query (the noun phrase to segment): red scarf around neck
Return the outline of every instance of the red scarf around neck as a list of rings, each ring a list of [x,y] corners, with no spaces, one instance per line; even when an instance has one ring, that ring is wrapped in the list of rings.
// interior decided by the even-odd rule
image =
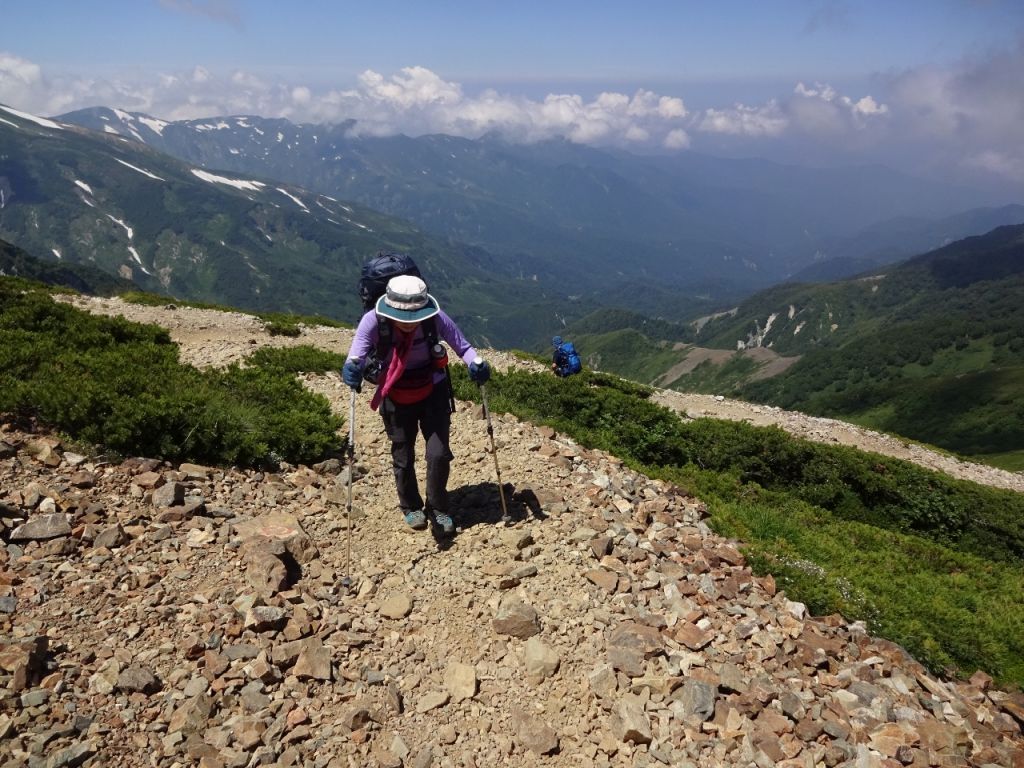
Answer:
[[[412,346],[413,339],[417,329],[405,333],[393,325],[392,332],[395,342],[392,348],[391,361],[383,383],[376,390],[371,400],[371,409],[377,410],[383,399],[387,397],[393,386],[401,377],[405,370],[407,357]]]

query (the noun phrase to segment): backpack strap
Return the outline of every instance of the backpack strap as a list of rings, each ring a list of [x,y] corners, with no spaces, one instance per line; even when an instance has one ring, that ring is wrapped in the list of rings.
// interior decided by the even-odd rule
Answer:
[[[390,352],[393,344],[392,328],[390,320],[377,314],[377,320],[378,340],[376,346],[376,355],[379,360],[384,361]]]
[[[384,361],[391,350],[393,343],[392,325],[389,319],[378,316],[378,340],[375,352],[377,360]],[[429,351],[440,342],[435,317],[431,317],[422,321],[422,327]],[[445,372],[450,412],[455,413],[455,400],[450,368],[446,365]]]

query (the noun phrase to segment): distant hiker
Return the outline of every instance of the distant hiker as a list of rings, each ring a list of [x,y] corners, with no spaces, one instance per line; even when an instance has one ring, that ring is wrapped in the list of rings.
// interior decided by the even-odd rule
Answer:
[[[447,353],[437,338],[443,339],[468,365],[470,377],[474,382],[483,383],[491,377],[488,362],[474,363],[477,353],[451,318],[442,310],[422,279],[412,274],[390,278],[385,293],[360,320],[342,372],[344,383],[359,392],[365,373],[377,387],[371,400],[371,408],[380,412],[389,438],[400,509],[407,524],[416,531],[427,528],[427,511],[431,512],[435,523],[446,535],[454,532],[454,523],[449,513],[447,484],[452,456],[449,445],[450,421],[453,408],[447,376]],[[426,506],[418,488],[415,467],[415,444],[418,431],[423,434],[426,446]],[[363,370],[368,359],[379,359],[376,372]]]
[[[552,338],[552,346],[554,350],[552,360],[552,371],[560,377],[566,377],[578,373],[582,370],[581,360],[572,342],[563,341],[562,337],[557,335]]]

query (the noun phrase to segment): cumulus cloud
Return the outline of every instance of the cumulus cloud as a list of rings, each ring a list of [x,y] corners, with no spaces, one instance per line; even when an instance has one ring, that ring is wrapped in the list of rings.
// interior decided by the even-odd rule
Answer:
[[[771,100],[767,104],[757,107],[737,104],[730,108],[721,110],[710,108],[704,111],[698,123],[698,129],[702,131],[743,136],[778,136],[785,131],[789,123],[788,119],[775,101]]]
[[[501,94],[489,89],[477,96],[467,96],[458,84],[446,81],[430,70],[420,67],[408,67],[389,77],[373,71],[363,72],[357,89],[331,92],[311,105],[318,118],[326,120],[356,118],[355,132],[372,135],[384,135],[398,132],[419,133],[438,132],[474,137],[497,131],[513,140],[529,142],[561,136],[578,143],[620,145],[661,143],[681,146],[680,132],[685,135],[684,119],[689,115],[681,98],[661,95],[642,89],[630,95],[605,91],[589,101],[577,94],[549,94],[540,101]]]
[[[857,99],[840,94],[831,85],[820,83],[809,85],[799,81],[788,99],[781,101],[772,99],[762,105],[736,104],[726,109],[707,108],[701,115],[697,124],[698,129],[705,132],[753,137],[777,137],[787,133],[796,132],[822,137],[829,136],[845,136],[868,127],[869,122],[885,116],[890,108],[869,94]]]
[[[146,81],[105,81],[88,78],[58,78],[46,80],[37,65],[12,55],[0,53],[0,100],[47,117],[78,108],[97,105],[113,106],[171,120],[238,114],[252,114],[317,122],[355,121],[354,132],[363,135],[446,133],[475,138],[494,131],[513,141],[532,142],[561,136],[575,142],[610,146],[684,148],[689,145],[688,123],[691,117],[682,99],[641,89],[631,94],[604,92],[589,100],[577,94],[554,93],[538,100],[486,90],[477,95],[467,96],[460,84],[446,80],[425,67],[408,67],[388,76],[368,69],[360,75],[354,88],[318,92],[307,85],[271,83],[241,69],[224,76],[199,65],[182,73],[166,73]]]
[[[37,91],[43,84],[42,74],[39,66],[11,54],[0,51],[0,100],[16,106],[30,100],[33,93]]]

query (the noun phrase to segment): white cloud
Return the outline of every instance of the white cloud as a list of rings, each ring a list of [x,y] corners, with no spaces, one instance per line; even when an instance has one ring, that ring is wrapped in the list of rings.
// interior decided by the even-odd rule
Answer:
[[[995,150],[986,150],[969,156],[964,159],[964,164],[1000,176],[1019,181],[1024,180],[1024,158],[1018,154],[1014,156]]]
[[[1024,42],[946,67],[926,66],[874,77],[870,91],[848,95],[834,85],[807,79],[797,82],[790,93],[766,97],[762,103],[713,104],[692,114],[679,96],[640,89],[630,93],[607,91],[588,98],[576,93],[552,93],[536,99],[490,90],[474,93],[420,65],[387,74],[366,70],[350,88],[325,90],[300,82],[270,81],[247,71],[218,72],[199,65],[181,71],[136,78],[105,79],[44,71],[38,64],[0,49],[0,102],[40,116],[52,116],[83,107],[103,105],[174,120],[245,114],[287,118],[297,122],[354,122],[354,132],[365,135],[446,133],[474,138],[495,131],[514,141],[530,142],[558,137],[598,145],[673,150],[710,147],[735,152],[754,151],[769,158],[775,146],[797,158],[805,148],[822,160],[887,158],[934,169],[957,168],[1024,181],[1024,143],[1020,139],[1024,114]],[[217,5],[175,1],[167,5],[194,15]]]
[[[45,87],[40,67],[32,62],[20,58],[12,54],[0,51],[0,102],[18,106],[26,106],[34,93]]]
[[[681,98],[663,96],[642,89],[631,95],[605,91],[589,101],[577,94],[549,94],[540,101],[505,95],[490,89],[477,96],[467,96],[459,84],[446,81],[423,67],[409,67],[390,77],[368,70],[360,76],[360,88],[333,92],[311,100],[309,107],[314,119],[332,121],[354,118],[358,121],[353,131],[363,135],[385,135],[393,133],[445,133],[473,137],[497,130],[512,140],[529,142],[562,136],[579,143],[615,145],[658,144],[676,147],[685,146],[685,120],[688,114]]]
[[[407,67],[389,79],[371,70],[365,71],[360,77],[362,93],[367,98],[381,104],[391,104],[400,109],[421,108],[435,105],[456,104],[463,100],[461,89],[457,84],[446,82],[434,73],[422,67]]]
[[[690,146],[690,138],[686,131],[682,129],[674,129],[669,131],[662,144],[668,149],[675,150],[684,149]]]
[[[787,107],[792,123],[805,131],[812,133],[824,133],[843,134],[866,128],[869,120],[879,118],[889,112],[889,107],[885,104],[879,103],[869,94],[857,100],[838,93],[831,85],[816,83],[812,88],[798,81],[794,89],[795,97],[789,100]]]
[[[1024,182],[1024,100],[1024,37],[1014,47],[990,52],[986,56],[966,58],[949,67],[918,67],[888,77],[890,99],[901,133],[929,143],[945,162],[988,171],[1019,182]]]
[[[868,95],[853,103],[851,107],[855,113],[863,115],[879,115],[887,113],[889,110],[886,105],[877,103],[872,96]]]
[[[697,128],[703,132],[752,137],[777,137],[792,133],[807,134],[821,138],[847,136],[867,128],[870,122],[888,114],[889,108],[886,104],[880,103],[870,94],[856,100],[841,94],[829,84],[817,83],[810,85],[798,81],[790,98],[780,101],[773,99],[762,105],[736,104],[727,109],[706,108],[697,122]]]
[[[41,71],[38,65],[8,53],[0,52],[0,77],[6,82],[17,83],[23,86],[33,86],[41,82]]]
[[[778,136],[788,128],[789,120],[782,112],[775,101],[769,101],[766,105],[755,107],[738,104],[729,109],[719,110],[708,108],[702,115],[698,124],[698,129],[706,132],[748,136]]]

